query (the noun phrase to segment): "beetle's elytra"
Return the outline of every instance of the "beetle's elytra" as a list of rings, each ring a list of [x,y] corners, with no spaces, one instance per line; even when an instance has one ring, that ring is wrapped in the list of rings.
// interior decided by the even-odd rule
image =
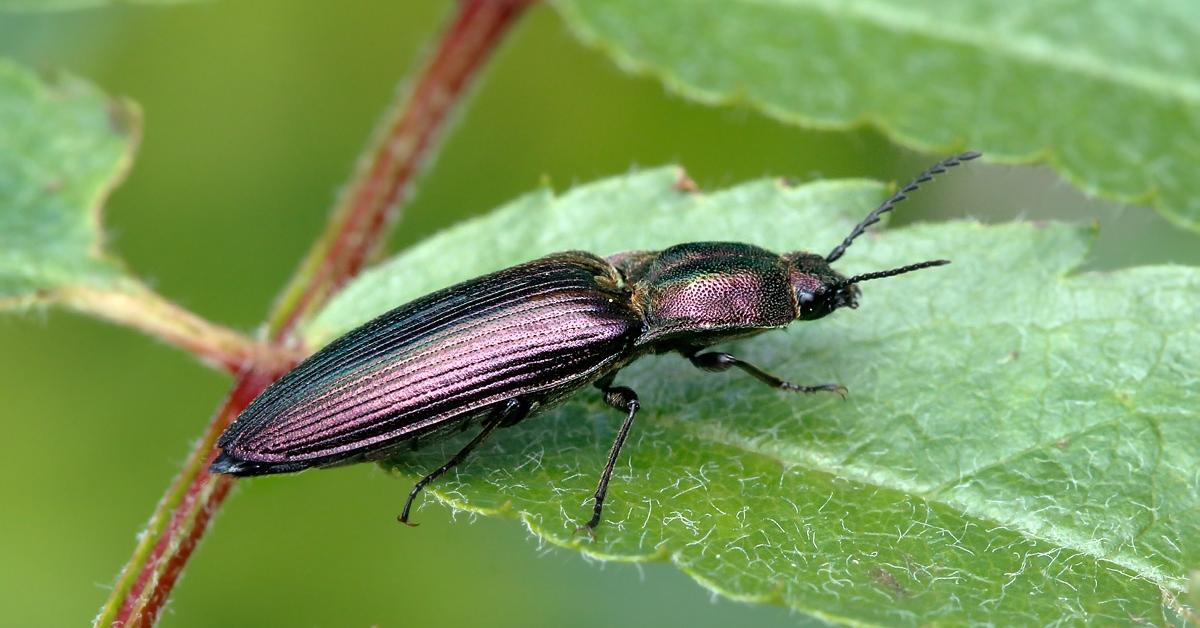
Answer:
[[[626,252],[604,258],[578,250],[554,254],[455,285],[396,308],[333,341],[270,386],[249,405],[219,439],[220,453],[211,470],[239,476],[271,474],[384,458],[417,439],[423,442],[475,425],[480,432],[449,461],[417,482],[398,517],[406,524],[414,498],[424,486],[459,463],[497,428],[513,425],[591,384],[600,390],[607,404],[626,414],[600,477],[587,530],[599,524],[609,479],[640,405],[634,390],[613,383],[619,370],[644,354],[677,352],[705,371],[725,371],[735,366],[772,387],[794,392],[845,391],[839,384],[795,385],[726,353],[704,350],[712,344],[823,317],[842,307],[857,308],[858,283],[949,263],[939,259],[847,278],[830,268],[856,238],[924,181],[979,154],[967,152],[934,165],[870,213],[826,256],[799,251],[780,255],[749,244],[721,242],[686,243],[658,251]]]

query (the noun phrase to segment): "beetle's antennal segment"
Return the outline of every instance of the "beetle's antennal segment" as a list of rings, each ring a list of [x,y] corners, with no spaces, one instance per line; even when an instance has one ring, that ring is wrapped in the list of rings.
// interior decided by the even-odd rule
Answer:
[[[897,204],[906,199],[908,194],[918,189],[920,185],[933,179],[935,175],[944,173],[947,169],[982,156],[977,152],[971,151],[945,159],[922,173],[894,194],[864,218],[839,245],[832,250],[825,258],[826,263],[832,263],[840,258],[855,239],[863,234],[867,228],[879,221],[882,215],[892,210]]]
[[[950,264],[950,260],[932,260],[888,270],[856,275],[847,279],[842,283],[845,285],[855,284],[865,281],[890,277],[922,269]]]

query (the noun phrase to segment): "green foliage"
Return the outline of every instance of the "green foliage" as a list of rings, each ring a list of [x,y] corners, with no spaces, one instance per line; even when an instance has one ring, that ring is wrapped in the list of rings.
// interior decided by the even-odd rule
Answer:
[[[1175,223],[1200,230],[1200,178],[1195,175],[1200,146],[1200,3],[1186,0],[1134,3],[1119,0],[1054,2],[995,0],[968,2],[925,0],[907,2],[800,0],[554,0],[554,4],[581,38],[605,51],[629,70],[653,75],[684,96],[708,103],[746,103],[784,121],[818,128],[841,128],[869,123],[907,147],[936,152],[972,147],[994,160],[1009,162],[1047,161],[1085,192],[1128,202],[1151,203]]]
[[[100,211],[107,196],[128,170],[137,141],[139,117],[133,104],[113,100],[84,81],[64,75],[50,84],[17,65],[0,60],[0,145],[0,306],[22,305],[53,297],[55,290],[74,285],[105,287],[121,282],[121,263],[104,253]]]
[[[838,266],[857,273],[943,256],[955,261],[951,266],[864,285],[861,308],[731,345],[730,351],[795,382],[846,384],[849,397],[783,395],[739,373],[703,374],[675,356],[647,357],[621,373],[617,381],[638,391],[644,407],[616,471],[603,523],[592,540],[574,532],[590,513],[589,497],[621,417],[589,390],[549,413],[502,431],[469,463],[434,486],[437,497],[460,510],[517,517],[541,538],[603,560],[670,560],[705,586],[734,598],[783,604],[825,619],[870,624],[952,623],[1163,622],[1163,592],[1180,595],[1200,556],[1200,485],[1195,456],[1200,449],[1200,327],[1200,271],[1182,267],[1143,267],[1102,274],[1071,273],[1087,252],[1088,231],[1067,225],[954,223],[881,231],[856,243]],[[331,303],[307,331],[316,344],[428,291],[554,250],[579,248],[606,253],[705,239],[741,240],[774,249],[827,251],[882,197],[881,185],[863,181],[831,181],[791,187],[767,179],[700,196],[679,190],[675,169],[659,169],[585,185],[559,197],[545,189],[441,234],[362,275]],[[408,454],[394,464],[410,480],[445,461],[461,441]]]

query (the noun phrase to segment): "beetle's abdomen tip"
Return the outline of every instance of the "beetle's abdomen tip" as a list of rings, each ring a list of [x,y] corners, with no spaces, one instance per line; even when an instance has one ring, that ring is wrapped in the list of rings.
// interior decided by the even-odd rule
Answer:
[[[227,450],[223,450],[209,466],[210,472],[242,477],[294,472],[303,470],[317,465],[306,461],[265,461],[240,458]]]
[[[242,475],[246,473],[248,467],[243,462],[236,459],[223,450],[212,463],[209,468],[210,472],[234,475]]]

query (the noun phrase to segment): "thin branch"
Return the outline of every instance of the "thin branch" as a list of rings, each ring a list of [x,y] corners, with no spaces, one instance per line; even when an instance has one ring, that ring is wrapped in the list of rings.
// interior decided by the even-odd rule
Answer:
[[[414,87],[388,115],[344,197],[335,208],[327,228],[297,272],[269,318],[268,332],[274,344],[290,345],[295,328],[359,271],[367,257],[381,244],[399,212],[399,205],[421,163],[432,152],[436,139],[448,116],[461,101],[466,89],[516,19],[533,0],[461,0],[453,24],[443,33],[439,46],[423,68]],[[151,626],[156,620],[186,562],[233,485],[230,477],[210,475],[207,467],[216,454],[215,443],[220,433],[263,388],[285,371],[284,367],[255,365],[239,376],[234,388],[197,443],[185,465],[155,511],[131,559],[122,572],[116,587],[94,623],[98,626]]]
[[[124,569],[109,599],[94,622],[94,626],[151,626],[156,619],[183,567],[217,508],[232,486],[232,477],[208,474],[207,469],[216,453],[215,444],[221,432],[252,399],[276,377],[277,373],[251,370],[240,376],[235,386],[191,452],[184,466],[160,501],[142,533],[131,559]]]
[[[236,375],[252,364],[276,369],[285,364],[292,364],[300,357],[295,350],[260,342],[230,329],[213,323],[166,299],[140,282],[130,280],[112,289],[101,289],[84,286],[70,286],[53,291],[53,298],[66,307],[136,329],[185,350],[211,365]]]

